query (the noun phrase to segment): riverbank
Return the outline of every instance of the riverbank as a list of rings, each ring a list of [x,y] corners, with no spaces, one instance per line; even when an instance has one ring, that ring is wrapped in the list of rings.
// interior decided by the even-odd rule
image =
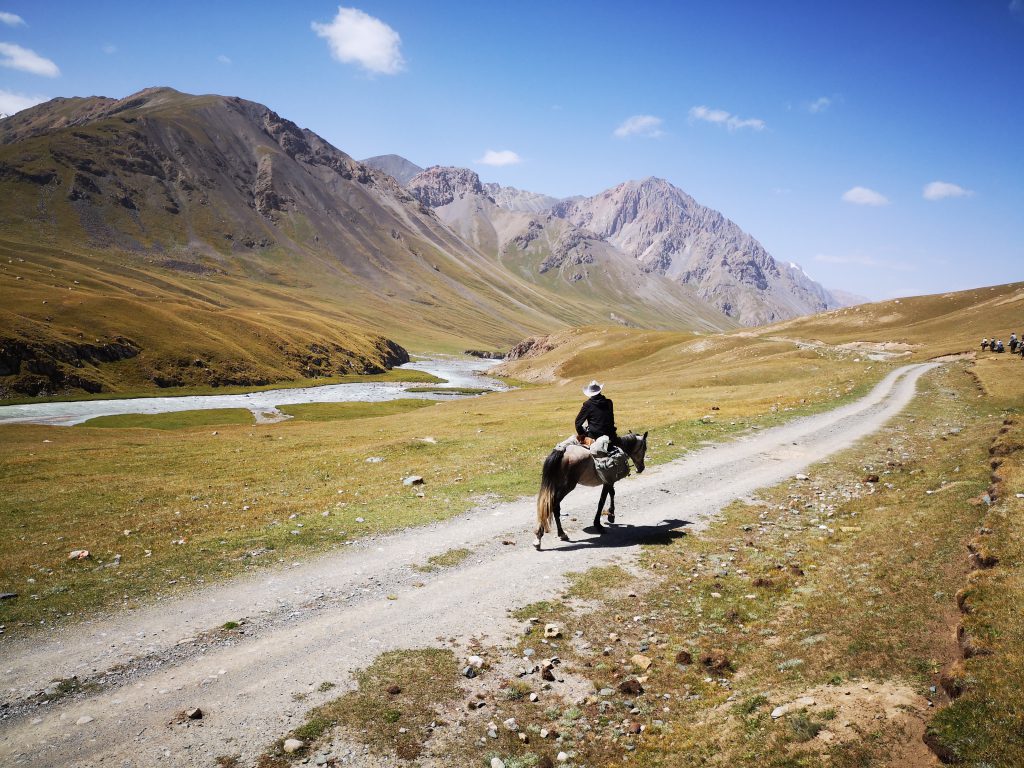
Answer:
[[[131,414],[160,414],[202,410],[245,409],[252,412],[257,422],[270,423],[288,418],[277,407],[313,403],[362,402],[381,402],[400,398],[443,399],[466,395],[466,389],[504,391],[510,386],[482,374],[499,362],[469,357],[425,356],[376,377],[348,377],[342,382],[317,382],[312,386],[260,388],[237,393],[189,394],[181,392],[166,396],[148,395],[144,397],[120,398],[103,398],[40,402],[0,406],[0,424],[28,423],[70,426],[98,418]],[[428,389],[420,388],[425,382],[433,385]]]

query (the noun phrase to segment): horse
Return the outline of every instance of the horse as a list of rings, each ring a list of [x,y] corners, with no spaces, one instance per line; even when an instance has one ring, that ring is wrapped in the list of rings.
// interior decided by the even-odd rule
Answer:
[[[571,445],[566,448],[553,450],[543,464],[541,482],[537,503],[537,527],[534,545],[538,551],[541,547],[541,538],[545,532],[550,532],[553,518],[559,539],[568,540],[560,521],[560,506],[562,499],[578,485],[593,487],[600,485],[602,490],[593,526],[602,534],[605,530],[600,521],[606,498],[610,498],[608,522],[615,523],[615,496],[613,484],[606,484],[598,477],[591,452],[582,446]],[[634,464],[638,474],[644,471],[647,446],[647,431],[641,436],[631,432],[619,438],[621,447]]]

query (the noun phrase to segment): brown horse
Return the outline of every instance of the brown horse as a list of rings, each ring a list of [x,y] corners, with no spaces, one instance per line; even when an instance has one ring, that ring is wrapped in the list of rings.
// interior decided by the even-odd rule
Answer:
[[[553,450],[545,460],[542,470],[541,486],[537,503],[537,519],[538,525],[534,547],[540,551],[542,534],[551,530],[551,522],[553,518],[559,539],[568,540],[560,521],[560,506],[562,499],[578,485],[603,486],[593,526],[602,534],[605,530],[600,521],[606,498],[610,498],[608,519],[611,524],[615,519],[614,484],[605,484],[599,477],[595,469],[593,458],[589,450],[579,445],[571,445],[563,450]],[[647,431],[641,436],[630,432],[620,438],[621,447],[633,462],[639,474],[645,469],[644,461],[647,448]]]

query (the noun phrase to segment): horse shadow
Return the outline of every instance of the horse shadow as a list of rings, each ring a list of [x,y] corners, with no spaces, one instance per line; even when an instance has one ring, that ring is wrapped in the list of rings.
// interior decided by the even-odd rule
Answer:
[[[656,525],[608,524],[604,523],[605,533],[597,533],[593,526],[584,527],[581,532],[593,534],[589,538],[566,542],[560,542],[546,551],[552,552],[567,552],[598,547],[605,548],[623,548],[644,545],[666,545],[687,535],[685,531],[679,529],[694,524],[689,521],[677,519],[667,519]]]

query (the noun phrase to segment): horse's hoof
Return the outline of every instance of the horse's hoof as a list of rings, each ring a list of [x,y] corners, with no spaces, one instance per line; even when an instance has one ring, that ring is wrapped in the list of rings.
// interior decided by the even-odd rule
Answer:
[[[564,534],[559,534],[559,539],[563,541],[570,541],[570,539],[568,535],[563,533]]]
[[[615,521],[615,515],[613,514],[609,514],[608,517],[608,522],[610,523],[614,523]]]

